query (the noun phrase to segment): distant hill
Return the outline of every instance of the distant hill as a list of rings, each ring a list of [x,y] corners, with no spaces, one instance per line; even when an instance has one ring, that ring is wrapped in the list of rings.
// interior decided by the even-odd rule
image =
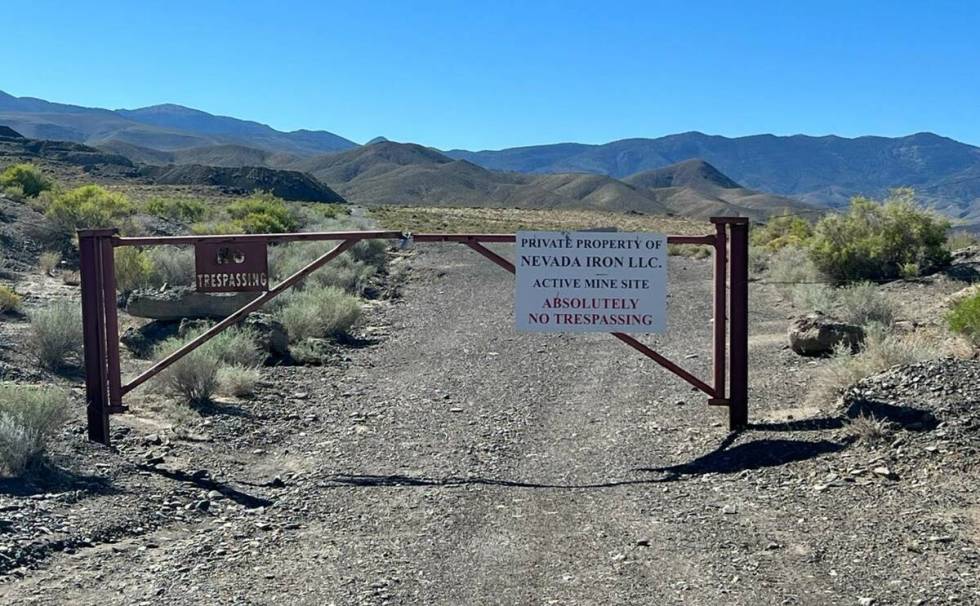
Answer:
[[[896,138],[876,137],[843,138],[834,136],[814,137],[801,135],[782,137],[770,135],[730,138],[692,132],[651,139],[629,139],[598,145],[568,143],[475,152],[456,149],[445,153],[452,158],[465,159],[489,169],[533,173],[591,172],[620,178],[695,158],[704,160],[735,181],[749,188],[795,198],[823,206],[839,207],[847,204],[852,195],[882,196],[892,187],[913,186],[928,201],[954,216],[980,218],[980,148],[928,133]]]
[[[357,145],[353,142],[329,132],[302,130],[282,132],[260,123],[223,116],[217,116],[198,110],[171,104],[128,110],[110,110],[55,103],[28,97],[16,97],[0,91],[0,124],[8,126],[30,138],[74,141],[94,145],[122,143],[158,150],[169,151],[216,145],[240,145],[277,153],[311,155],[349,149]]]
[[[225,167],[205,166],[188,164],[177,166],[155,166],[145,165],[140,168],[140,174],[151,179],[154,183],[168,185],[199,185],[214,186],[232,194],[246,194],[256,191],[267,191],[283,199],[315,202],[344,203],[344,199],[329,187],[302,172],[271,169],[260,167]]]
[[[258,167],[221,167],[186,164],[178,166],[170,165],[163,166],[137,163],[122,155],[75,142],[38,140],[25,138],[12,131],[0,129],[0,168],[15,162],[32,162],[57,178],[72,182],[126,182],[131,181],[154,184],[199,186],[213,188],[226,193],[238,195],[259,191],[269,191],[286,200],[344,203],[344,199],[325,184],[302,172]]]
[[[455,160],[433,149],[417,145],[383,141],[345,152],[303,160],[296,166],[331,186],[351,202],[369,205],[386,204],[404,205],[539,208],[581,208],[706,217],[712,214],[750,216],[758,219],[787,209],[813,211],[812,207],[798,201],[751,191],[741,187],[705,163],[688,163],[672,168],[674,175],[636,175],[637,184],[603,175],[579,173],[533,175],[511,172],[491,171],[464,160]],[[650,178],[664,180],[672,185],[660,186],[647,182]]]

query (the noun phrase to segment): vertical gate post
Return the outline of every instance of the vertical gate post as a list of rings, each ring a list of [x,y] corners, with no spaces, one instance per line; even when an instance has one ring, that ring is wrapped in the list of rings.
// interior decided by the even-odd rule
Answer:
[[[719,402],[726,400],[727,328],[728,262],[727,255],[727,225],[723,222],[712,219],[716,229],[714,251],[713,354],[713,382],[715,390],[714,399]]]
[[[729,419],[730,429],[735,430],[746,427],[748,422],[748,260],[749,222],[747,218],[735,218],[729,220],[730,232],[730,314],[730,392]]]
[[[103,240],[115,234],[115,230],[78,230],[80,260],[80,276],[83,328],[88,438],[109,446],[109,406],[107,351],[105,323],[105,293],[103,265]],[[115,306],[114,298],[109,304]]]

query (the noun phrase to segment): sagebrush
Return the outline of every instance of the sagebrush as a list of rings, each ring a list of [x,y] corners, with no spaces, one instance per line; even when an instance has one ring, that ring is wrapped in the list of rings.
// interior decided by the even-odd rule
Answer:
[[[60,299],[30,313],[29,348],[41,366],[54,371],[77,365],[80,361],[83,343],[82,315],[79,302]]]
[[[308,287],[299,291],[294,291],[281,296],[282,302],[276,314],[287,331],[290,341],[301,341],[306,338],[337,337],[346,335],[361,316],[361,307],[358,299],[335,287]]]
[[[63,390],[51,387],[17,385],[10,383],[0,383],[0,466],[9,474],[18,475],[35,463],[42,457],[49,439],[61,429],[68,417],[68,394]]]

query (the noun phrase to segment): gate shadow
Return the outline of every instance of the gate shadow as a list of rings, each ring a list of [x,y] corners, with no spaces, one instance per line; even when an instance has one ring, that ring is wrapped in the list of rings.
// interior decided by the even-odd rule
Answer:
[[[664,477],[616,480],[604,482],[572,484],[535,482],[473,476],[469,477],[447,477],[441,478],[395,474],[338,474],[327,477],[323,489],[349,486],[372,487],[444,487],[478,485],[536,489],[563,489],[574,490],[603,489],[634,485],[655,484],[682,480],[686,476],[699,476],[707,474],[731,474],[749,470],[779,466],[841,451],[849,445],[845,442],[797,440],[764,438],[729,447],[744,432],[733,432],[726,437],[716,449],[689,462],[670,466],[635,468],[630,471],[645,473],[662,473]],[[766,428],[771,431],[779,429]]]

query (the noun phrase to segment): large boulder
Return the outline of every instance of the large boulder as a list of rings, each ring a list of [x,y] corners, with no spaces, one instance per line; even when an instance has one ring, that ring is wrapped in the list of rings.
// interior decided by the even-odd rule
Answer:
[[[810,356],[822,356],[831,354],[837,347],[844,345],[855,353],[864,339],[864,331],[860,326],[849,324],[834,320],[819,312],[815,312],[798,318],[792,322],[789,328],[788,335],[791,348],[799,355]]]
[[[175,287],[159,291],[142,289],[131,292],[126,303],[126,312],[133,316],[161,320],[202,319],[223,319],[255,299],[260,293],[250,292],[213,294],[197,292],[193,287]]]

